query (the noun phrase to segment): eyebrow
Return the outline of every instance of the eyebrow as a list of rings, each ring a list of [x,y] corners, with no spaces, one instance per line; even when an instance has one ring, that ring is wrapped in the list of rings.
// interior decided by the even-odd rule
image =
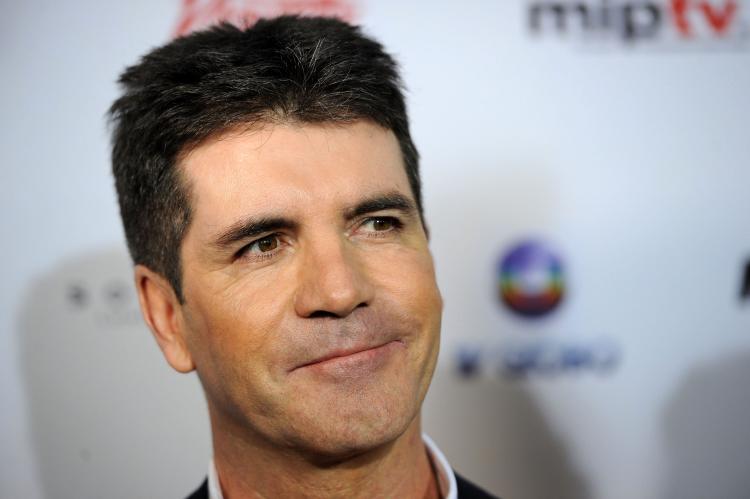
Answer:
[[[252,216],[236,222],[216,237],[213,244],[218,249],[225,249],[239,242],[254,238],[264,234],[282,230],[296,230],[300,224],[286,217],[264,216],[258,217]],[[344,218],[348,221],[366,214],[386,210],[396,210],[408,215],[415,215],[416,207],[413,201],[396,190],[368,198],[351,207],[344,210]]]
[[[250,217],[239,221],[234,224],[221,233],[215,240],[213,244],[220,249],[226,248],[238,242],[256,237],[262,234],[282,230],[292,230],[297,227],[297,223],[284,217]]]
[[[387,192],[389,193],[380,194],[364,200],[358,203],[344,212],[344,216],[347,221],[369,213],[386,210],[396,210],[408,215],[413,215],[416,211],[416,206],[412,200],[397,191]]]

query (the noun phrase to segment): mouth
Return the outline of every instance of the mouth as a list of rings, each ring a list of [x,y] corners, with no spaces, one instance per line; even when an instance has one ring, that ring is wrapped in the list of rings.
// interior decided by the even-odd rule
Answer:
[[[386,363],[390,356],[400,350],[405,346],[403,341],[399,340],[394,340],[371,346],[357,347],[332,351],[314,360],[295,367],[292,371],[307,369],[323,371],[353,371],[370,370],[375,369]]]

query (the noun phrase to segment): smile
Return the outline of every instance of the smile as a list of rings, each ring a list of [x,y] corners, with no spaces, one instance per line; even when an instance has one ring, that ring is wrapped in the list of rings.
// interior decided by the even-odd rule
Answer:
[[[376,370],[386,364],[392,356],[405,348],[403,341],[394,340],[375,346],[338,350],[307,363],[301,365],[292,370],[310,370],[322,373],[344,375]]]

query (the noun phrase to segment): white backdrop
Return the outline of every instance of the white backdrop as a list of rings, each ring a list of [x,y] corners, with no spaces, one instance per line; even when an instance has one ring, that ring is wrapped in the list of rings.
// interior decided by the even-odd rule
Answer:
[[[267,12],[300,7],[339,8],[383,42],[403,65],[415,140],[421,152],[426,208],[441,289],[446,303],[440,364],[424,410],[425,426],[458,470],[505,498],[741,498],[750,495],[750,396],[750,301],[741,299],[742,272],[750,257],[750,134],[750,84],[749,1],[679,2],[608,2],[574,2],[322,1],[236,0],[218,3],[240,12]],[[181,1],[4,1],[0,30],[2,135],[2,260],[6,263],[0,299],[0,498],[182,497],[202,480],[210,451],[205,408],[196,378],[170,372],[137,314],[110,173],[104,113],[117,94],[115,79],[124,67],[172,36],[187,13]],[[561,305],[540,318],[522,318],[498,299],[498,264],[518,242],[530,239],[552,252],[563,266]],[[519,277],[527,293],[547,277],[543,274]],[[198,7],[197,21],[208,16]]]

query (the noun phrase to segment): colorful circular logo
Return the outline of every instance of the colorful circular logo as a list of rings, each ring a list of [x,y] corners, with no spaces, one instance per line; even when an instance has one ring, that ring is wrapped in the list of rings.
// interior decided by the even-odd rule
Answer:
[[[501,300],[513,311],[525,317],[537,317],[547,314],[556,308],[562,300],[564,294],[563,271],[561,260],[545,246],[537,242],[531,241],[525,241],[513,247],[503,258],[499,264],[499,292]]]

